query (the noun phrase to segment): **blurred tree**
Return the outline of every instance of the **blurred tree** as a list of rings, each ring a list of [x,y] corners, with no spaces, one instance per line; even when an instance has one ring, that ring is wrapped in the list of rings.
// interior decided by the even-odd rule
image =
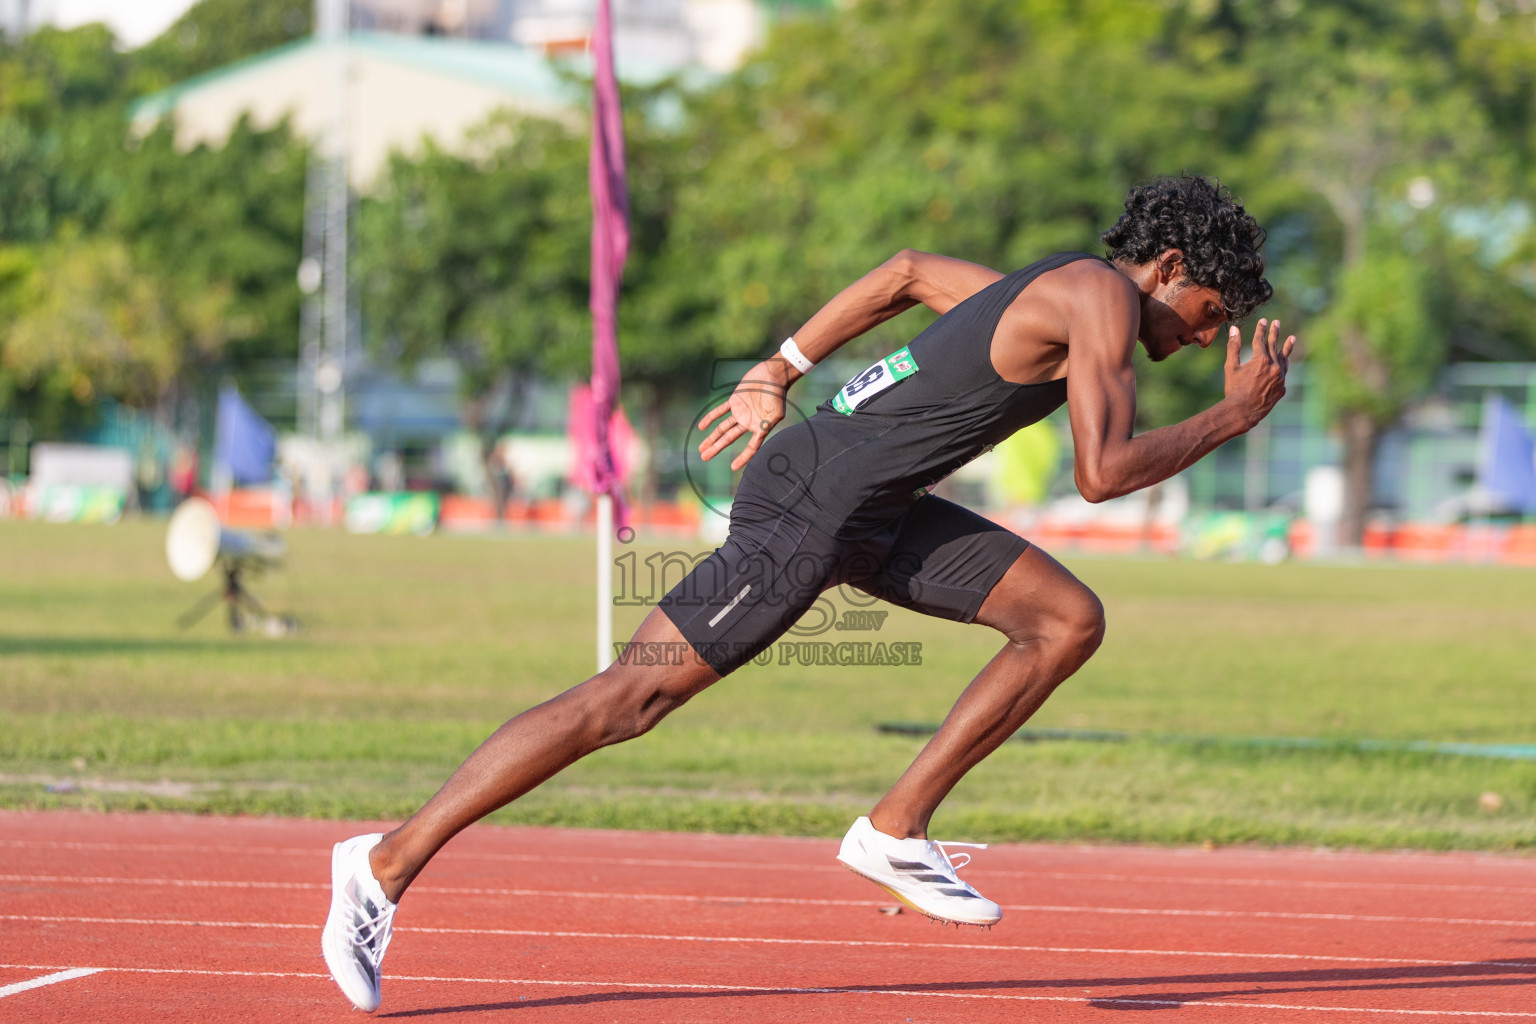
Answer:
[[[68,31],[45,27],[14,43],[0,38],[0,243],[45,241],[61,223],[70,221],[89,229],[99,222],[112,195],[107,173],[120,146],[127,59],[115,49],[113,37],[102,25],[90,25]]]
[[[1476,240],[1498,227],[1504,201],[1520,192],[1530,110],[1520,133],[1515,110],[1490,106],[1489,97],[1502,89],[1529,95],[1529,73],[1513,79],[1467,67],[1457,41],[1467,39],[1490,4],[1452,5],[1420,2],[1229,4],[1226,9],[1241,58],[1261,75],[1265,127],[1252,150],[1255,166],[1275,172],[1264,186],[1275,201],[1309,222],[1310,256],[1325,266],[1299,270],[1322,284],[1321,314],[1300,326],[1343,440],[1345,485],[1344,542],[1359,545],[1374,498],[1373,467],[1381,439],[1412,401],[1423,396],[1459,342],[1510,332],[1509,304],[1535,313],[1531,294],[1474,280],[1501,277],[1503,269]],[[1497,293],[1504,301],[1490,309],[1478,300]]]
[[[168,121],[134,142],[120,159],[119,187],[107,229],[129,245],[138,266],[158,276],[168,288],[184,292],[211,291],[228,297],[223,367],[239,376],[253,361],[296,356],[301,297],[294,274],[302,256],[306,148],[285,124],[258,130],[243,116],[222,145],[178,149]],[[313,19],[314,0],[200,0],[160,36],[131,54],[130,88],[135,94],[160,89],[309,35]]]
[[[215,292],[226,296],[224,366],[238,376],[253,361],[296,357],[301,296],[295,273],[301,259],[306,151],[285,123],[269,129],[256,129],[243,117],[218,149],[203,145],[184,151],[176,146],[172,126],[164,122],[118,158],[117,192],[104,228],[129,247],[139,270],[157,276],[164,289],[183,294]]]
[[[29,330],[36,330],[50,303],[40,284],[42,268],[56,268],[61,254],[57,237],[65,231],[73,242],[100,226],[112,194],[111,173],[122,135],[127,61],[104,26],[90,25],[70,31],[44,27],[19,40],[0,39],[0,415],[28,417],[37,428],[52,434],[88,411],[76,397],[73,374],[44,372],[24,333],[24,352],[16,350],[14,334],[22,317],[33,316]]]
[[[134,93],[155,91],[311,34],[315,0],[200,0],[158,37],[132,54],[132,81]]]
[[[152,408],[164,399],[179,376],[191,368],[210,365],[225,341],[227,296],[213,289],[175,294],[164,292],[157,279],[136,269],[127,247],[113,239],[63,237],[32,260],[0,254],[0,304],[14,315],[0,345],[0,366],[11,389],[28,394],[47,417],[58,417],[57,401],[71,400],[80,407],[108,397],[142,408]]]
[[[129,64],[127,57],[118,50],[111,30],[97,23],[68,30],[45,26],[17,41],[0,40],[0,112],[23,118],[36,129],[52,121],[64,110],[75,111],[100,107],[123,99]]]
[[[41,138],[23,119],[0,113],[0,240],[8,242],[35,242],[46,237],[51,227],[56,204],[55,196],[62,170],[56,141]]]
[[[59,399],[47,404],[35,401],[38,389],[30,383],[24,383],[21,375],[6,364],[4,339],[11,327],[26,307],[29,296],[27,287],[36,268],[35,253],[26,247],[0,245],[0,416],[20,415],[36,421],[42,409],[32,407],[43,404],[59,406]]]
[[[485,126],[478,139],[479,159],[453,154],[431,145],[416,159],[393,155],[379,195],[362,199],[357,219],[354,265],[370,345],[407,366],[435,356],[451,356],[461,368],[467,397],[474,401],[489,395],[508,374],[540,368],[556,374],[583,366],[587,292],[586,140],[579,132],[556,122],[506,115]]]
[[[69,31],[42,29],[17,42],[0,41],[0,244],[22,245],[11,253],[43,271],[10,279],[9,303],[0,303],[0,334],[10,369],[0,390],[0,409],[42,419],[60,429],[88,411],[80,395],[110,395],[141,404],[164,392],[141,384],[166,365],[151,353],[175,351],[177,369],[218,359],[237,371],[251,360],[295,353],[299,303],[294,271],[300,258],[305,152],[284,126],[259,132],[242,121],[220,149],[176,150],[168,124],[139,139],[130,138],[125,114],[130,93],[147,82],[144,66],[170,67],[156,55],[180,37],[173,31],[139,52],[122,53],[106,27],[93,25]],[[308,6],[204,0],[181,21],[208,29],[207,47],[189,56],[177,74],[206,69],[195,63],[231,60],[275,43],[269,17]],[[49,371],[31,342],[87,324],[141,324],[148,333],[121,376],[103,362],[63,349]],[[70,319],[58,300],[58,286],[38,284],[44,272],[99,289],[100,316]],[[155,296],[159,317],[125,313],[154,306],[145,296]],[[83,353],[99,352],[98,338],[80,338]],[[79,373],[96,374],[88,389],[73,379]],[[207,318],[217,309],[217,329]]]

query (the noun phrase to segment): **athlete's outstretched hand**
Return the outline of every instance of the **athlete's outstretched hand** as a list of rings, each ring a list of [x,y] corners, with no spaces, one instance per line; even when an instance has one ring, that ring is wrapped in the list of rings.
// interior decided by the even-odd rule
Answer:
[[[1285,378],[1297,339],[1290,334],[1281,345],[1279,341],[1280,321],[1260,319],[1255,328],[1249,362],[1240,363],[1242,340],[1239,326],[1230,327],[1225,371],[1225,392],[1228,399],[1237,403],[1245,410],[1251,428],[1264,418],[1285,393]]]
[[[731,468],[738,471],[751,459],[771,431],[785,416],[785,394],[789,383],[784,365],[779,360],[769,359],[759,364],[746,374],[727,401],[709,412],[698,424],[701,431],[709,430],[699,445],[701,459],[708,461],[743,436],[750,435],[747,445],[732,461]],[[724,419],[711,431],[708,426],[723,415]]]

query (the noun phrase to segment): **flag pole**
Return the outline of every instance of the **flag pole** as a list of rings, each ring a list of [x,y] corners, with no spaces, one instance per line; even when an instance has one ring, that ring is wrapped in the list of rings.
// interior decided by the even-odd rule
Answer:
[[[614,67],[610,0],[597,0],[591,43],[593,63],[593,100],[589,170],[593,215],[590,307],[593,317],[591,408],[594,441],[592,467],[597,523],[597,664],[599,673],[612,663],[612,545],[616,517],[624,520],[620,478],[611,447],[610,427],[618,399],[620,372],[617,345],[617,310],[620,279],[630,243],[623,129],[619,92]]]
[[[596,641],[597,671],[602,673],[613,661],[613,612],[612,589],[613,547],[614,526],[613,521],[613,500],[611,494],[601,493],[596,498],[597,561],[597,636]]]

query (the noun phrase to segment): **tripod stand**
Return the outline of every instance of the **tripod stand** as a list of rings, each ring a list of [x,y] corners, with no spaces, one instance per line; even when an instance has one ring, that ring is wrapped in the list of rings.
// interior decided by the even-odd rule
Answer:
[[[205,618],[221,601],[227,606],[228,625],[232,633],[242,633],[249,627],[262,628],[270,637],[296,633],[298,622],[293,617],[272,615],[243,584],[242,578],[247,568],[242,558],[224,558],[220,563],[224,576],[222,587],[207,595],[177,620],[178,626],[185,630]]]

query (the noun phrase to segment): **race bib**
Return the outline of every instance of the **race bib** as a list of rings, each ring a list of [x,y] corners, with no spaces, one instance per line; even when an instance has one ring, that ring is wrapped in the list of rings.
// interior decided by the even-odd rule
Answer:
[[[832,401],[833,409],[845,415],[851,415],[861,406],[879,393],[918,371],[918,366],[907,348],[903,347],[852,378],[838,393]]]

